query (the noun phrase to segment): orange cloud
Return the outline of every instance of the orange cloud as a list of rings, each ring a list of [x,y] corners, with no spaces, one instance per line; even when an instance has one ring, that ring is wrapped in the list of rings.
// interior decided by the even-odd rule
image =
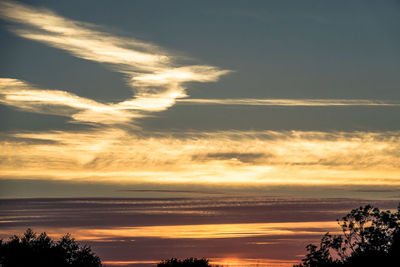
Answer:
[[[110,128],[84,132],[72,132],[54,131],[46,133],[27,133],[9,134],[0,144],[2,161],[1,165],[0,176],[5,177],[60,179],[126,183],[183,183],[264,184],[292,184],[343,185],[347,184],[368,185],[376,184],[399,185],[400,161],[399,153],[400,135],[396,132],[377,133],[361,132],[348,133],[344,132],[329,133],[323,132],[224,132],[204,133],[160,134],[136,135],[117,128]]]

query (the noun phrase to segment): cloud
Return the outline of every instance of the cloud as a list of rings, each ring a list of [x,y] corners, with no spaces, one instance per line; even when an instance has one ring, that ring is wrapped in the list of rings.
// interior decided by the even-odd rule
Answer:
[[[178,103],[189,104],[214,105],[238,105],[261,106],[395,106],[400,107],[400,102],[392,101],[375,100],[357,99],[253,99],[249,98],[229,99],[194,99],[187,98],[183,99],[178,99],[177,101]]]
[[[76,21],[64,18],[49,10],[44,8],[37,8],[22,4],[10,1],[2,1],[0,14],[3,19],[20,24],[10,29],[12,32],[21,37],[41,42],[46,44],[69,52],[75,56],[93,61],[112,64],[121,71],[131,72],[136,71],[147,71],[162,70],[172,59],[167,55],[161,54],[161,49],[154,45],[136,40],[132,38],[123,38],[114,36],[106,32],[100,31],[97,26],[88,23]]]
[[[62,17],[47,9],[34,7],[10,1],[0,1],[0,17],[15,24],[10,29],[13,33],[23,38],[37,41],[68,52],[74,56],[88,60],[106,64],[114,70],[126,75],[128,85],[132,87],[135,93],[134,97],[118,103],[101,104],[92,100],[78,97],[61,91],[39,90],[27,92],[27,85],[13,80],[13,89],[24,90],[25,97],[9,96],[4,98],[2,103],[10,105],[33,112],[47,113],[44,104],[63,106],[82,110],[72,116],[75,121],[111,124],[113,116],[116,117],[115,123],[125,122],[138,116],[138,111],[144,111],[151,112],[164,110],[174,105],[177,98],[187,97],[184,83],[189,82],[215,82],[223,75],[229,72],[210,65],[193,65],[183,66],[175,62],[177,58],[157,46],[131,38],[118,37],[99,29],[96,25],[72,20]],[[50,107],[49,114],[65,115],[65,111],[57,111]],[[27,102],[25,98],[32,95],[36,101]],[[12,82],[2,80],[3,88]],[[62,99],[67,100],[67,105],[62,105]],[[19,84],[23,88],[16,88]],[[37,94],[44,94],[40,98]]]
[[[92,228],[86,227],[78,228],[53,228],[49,231],[45,231],[52,236],[58,236],[64,232],[74,233],[74,235],[77,239],[87,241],[91,240],[95,241],[99,239],[142,238],[182,239],[204,239],[227,238],[235,238],[254,237],[261,236],[265,237],[270,236],[286,236],[317,235],[323,235],[328,228],[332,233],[336,234],[340,233],[337,227],[337,221],[309,221],[305,222],[289,222],[267,223],[232,223],[181,225],[165,225],[147,226],[125,227]],[[0,235],[4,235],[5,231],[3,230]]]
[[[195,155],[192,157],[194,161],[201,160],[225,160],[238,161],[244,163],[253,163],[262,162],[264,157],[268,157],[268,155],[264,153],[250,153],[230,152],[225,152],[221,153],[209,153],[205,155]]]
[[[20,80],[7,78],[0,78],[0,103],[18,108],[19,109],[31,112],[56,115],[69,117],[76,122],[84,122],[108,124],[123,123],[128,122],[133,118],[142,117],[139,113],[129,112],[125,109],[113,104],[103,104],[94,100],[78,96],[64,91],[56,90],[50,90],[38,89]]]
[[[194,133],[187,132],[178,134],[141,132],[137,135],[117,128],[110,128],[79,132],[52,131],[45,133],[21,133],[11,134],[0,143],[0,178],[42,178],[60,180],[71,180],[112,183],[191,184],[265,184],[276,185],[283,184],[304,185],[309,184],[320,185],[399,185],[400,160],[400,132],[375,133],[367,132],[306,132],[298,131],[276,132],[271,131],[261,132],[239,132],[235,131]]]
[[[354,99],[229,99],[187,99],[185,83],[190,82],[216,82],[223,75],[230,72],[210,65],[180,65],[174,55],[155,45],[134,39],[115,36],[101,29],[95,25],[65,18],[47,9],[34,7],[11,1],[0,1],[0,17],[14,24],[9,29],[15,34],[23,38],[37,41],[68,52],[74,56],[88,60],[108,65],[112,70],[120,72],[126,75],[128,85],[134,90],[134,96],[119,103],[101,103],[91,99],[85,98],[63,91],[57,90],[37,89],[33,86],[20,80],[4,78],[0,80],[1,100],[2,104],[13,106],[26,111],[70,117],[74,122],[85,123],[116,124],[127,123],[136,118],[149,115],[145,112],[156,112],[165,110],[177,103],[237,105],[279,106],[400,106],[400,103],[387,101]]]
[[[70,117],[73,122],[86,123],[115,124],[122,124],[131,122],[133,119],[147,116],[142,111],[160,111],[175,103],[175,98],[180,97],[172,91],[164,94],[159,93],[152,96],[141,97],[117,103],[102,103],[91,99],[78,96],[68,92],[59,90],[39,89],[21,80],[8,78],[0,78],[0,103],[26,111],[44,114],[49,114]],[[333,100],[323,99],[315,100],[244,99],[178,99],[179,104],[180,103],[238,105],[291,106],[400,106],[400,105],[393,102],[389,102],[368,100]],[[172,77],[179,77],[176,72],[172,75],[161,76],[157,78],[155,74],[151,77],[141,76],[147,83],[152,82],[156,87],[157,83],[165,84]],[[209,75],[202,75],[199,67],[197,81],[203,82],[216,80],[219,74]],[[185,81],[185,66],[180,74],[182,74],[181,81]],[[246,155],[241,155],[238,159],[246,157]]]
[[[123,192],[142,193],[163,193],[170,194],[168,193],[183,194],[195,194],[214,195],[222,195],[225,193],[221,192],[210,191],[200,190],[177,190],[159,189],[120,189],[122,190],[117,190],[117,192]]]
[[[187,225],[155,226],[129,227],[125,227],[106,229],[86,229],[77,234],[84,236],[82,239],[95,239],[99,236],[105,236],[109,238],[128,237],[164,238],[181,239],[225,238],[235,238],[256,236],[299,235],[312,234],[319,235],[325,233],[325,229],[333,230],[334,233],[338,233],[336,221],[327,221],[323,222],[320,221],[316,222],[290,222],[268,223],[254,223],[232,224],[209,224]]]

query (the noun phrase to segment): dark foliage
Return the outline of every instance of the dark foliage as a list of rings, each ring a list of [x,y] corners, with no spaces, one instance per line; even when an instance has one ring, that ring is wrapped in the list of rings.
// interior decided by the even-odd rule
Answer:
[[[95,255],[88,246],[81,246],[68,234],[63,237],[57,242],[53,241],[45,232],[38,235],[28,228],[22,237],[14,236],[7,241],[0,240],[0,267],[30,267],[28,266],[37,267],[68,267],[100,267],[102,266],[100,258]]]
[[[381,211],[369,205],[355,209],[338,221],[343,233],[342,235],[331,235],[328,233],[323,236],[318,247],[310,243],[306,248],[308,252],[301,265],[295,265],[295,267],[318,267],[351,266],[400,266],[400,204],[396,213],[392,213],[389,211]]]
[[[209,263],[208,259],[187,258],[187,259],[182,260],[174,258],[170,258],[172,259],[164,260],[156,265],[158,266],[156,267],[211,267],[211,265]]]

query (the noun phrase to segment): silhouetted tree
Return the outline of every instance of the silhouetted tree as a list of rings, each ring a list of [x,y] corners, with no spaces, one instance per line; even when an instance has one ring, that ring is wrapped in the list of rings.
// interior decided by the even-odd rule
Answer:
[[[102,266],[100,258],[95,255],[88,246],[81,246],[68,234],[64,236],[57,242],[53,241],[45,232],[38,235],[28,228],[22,237],[20,237],[15,235],[5,242],[0,239],[0,267],[37,267],[98,267]]]
[[[307,254],[301,265],[295,265],[295,267],[318,267],[341,266],[400,266],[400,204],[397,212],[393,213],[389,211],[381,211],[377,208],[369,205],[355,209],[338,221],[343,233],[342,235],[331,235],[328,233],[323,236],[318,247],[312,244],[307,245]]]
[[[209,260],[204,258],[202,259],[193,258],[189,258],[182,260],[174,258],[170,258],[172,259],[164,260],[156,265],[158,266],[156,267],[211,267],[210,263],[209,265]]]

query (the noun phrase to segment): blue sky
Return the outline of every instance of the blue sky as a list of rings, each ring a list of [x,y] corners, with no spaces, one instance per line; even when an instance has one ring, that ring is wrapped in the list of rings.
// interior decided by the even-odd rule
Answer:
[[[98,25],[120,36],[131,37],[155,44],[180,56],[182,61],[189,60],[198,64],[207,64],[234,71],[214,83],[191,83],[187,89],[189,96],[195,98],[277,98],[300,99],[309,98],[398,100],[399,96],[398,84],[399,56],[399,5],[397,1],[337,1],[333,2],[309,1],[254,1],[250,4],[238,1],[189,3],[185,1],[171,1],[162,4],[157,1],[119,1],[118,6],[109,1],[70,1],[63,3],[48,1],[36,1],[32,4],[50,9],[65,17]],[[142,121],[145,126],[161,128],[188,128],[215,129],[217,124],[226,129],[244,129],[248,128],[276,130],[284,129],[317,130],[321,129],[350,130],[396,130],[398,108],[347,107],[343,108],[285,108],[281,109],[261,107],[206,107],[177,105],[152,119]],[[33,41],[19,38],[7,30],[13,24],[3,20],[0,27],[2,37],[1,48],[3,60],[0,69],[1,77],[12,77],[27,81],[44,88],[65,90],[101,101],[119,101],[131,96],[131,90],[124,81],[123,74],[110,71],[104,65],[74,57],[64,51]],[[52,118],[41,116],[21,114],[2,106],[3,128],[32,128],[32,118],[38,127],[45,127],[47,122],[60,127],[65,127],[63,118]],[[210,111],[221,115],[210,122]],[[196,125],[190,124],[192,115],[196,118]]]

